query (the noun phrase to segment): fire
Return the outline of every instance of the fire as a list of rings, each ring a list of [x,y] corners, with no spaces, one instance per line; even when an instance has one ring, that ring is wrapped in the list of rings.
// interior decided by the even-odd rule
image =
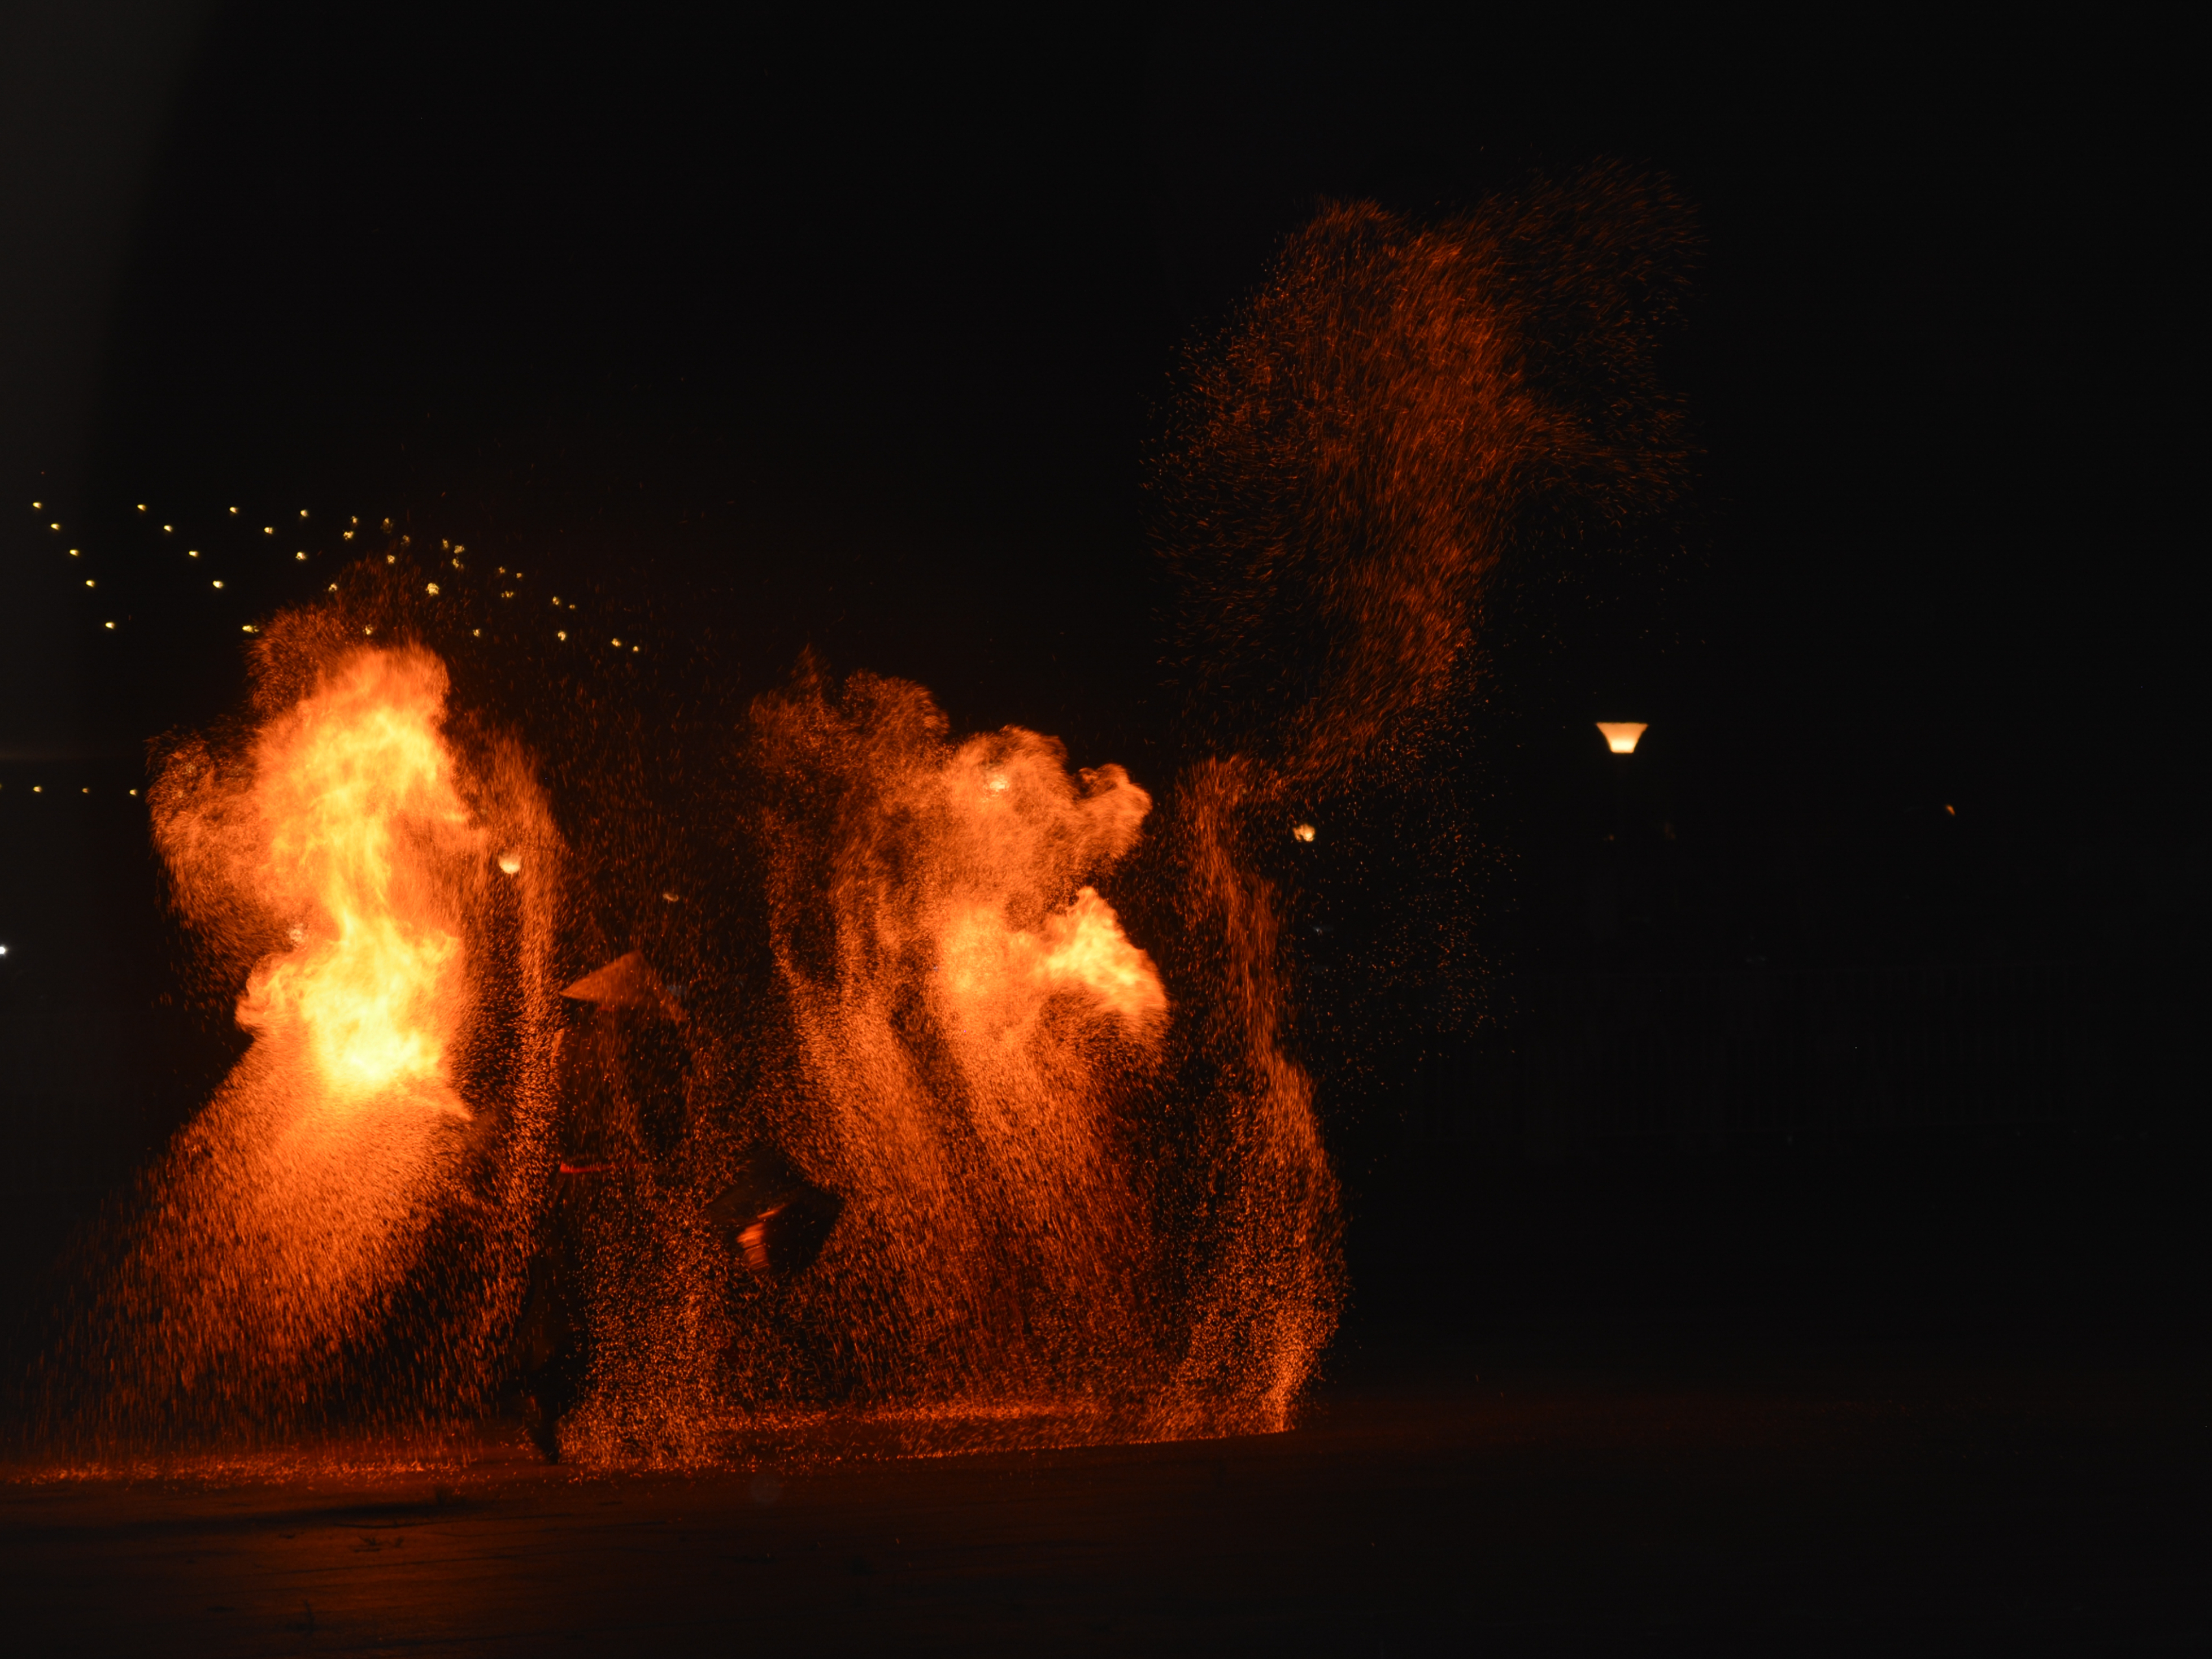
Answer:
[[[1115,1018],[1132,1035],[1142,1035],[1166,1016],[1168,998],[1148,955],[1128,941],[1114,911],[1093,887],[1085,886],[1066,909],[1052,914],[1035,933],[1010,928],[986,906],[967,906],[948,921],[943,936],[947,989],[957,1004],[980,1008],[1015,1008],[1030,1015],[1048,997],[1073,992]]]
[[[251,734],[176,746],[149,803],[179,905],[254,1044],[148,1178],[71,1350],[112,1416],[142,1428],[278,1434],[337,1412],[482,1409],[503,1377],[527,1377],[554,1449],[599,1461],[719,1456],[778,1411],[951,1414],[1086,1439],[1280,1430],[1335,1331],[1344,1291],[1339,1195],[1299,1028],[1291,909],[1260,849],[1318,839],[1310,812],[1353,848],[1359,814],[1407,785],[1465,702],[1487,580],[1528,526],[1601,526],[1668,501],[1687,448],[1651,376],[1651,343],[1686,228],[1665,188],[1607,172],[1428,228],[1368,206],[1331,207],[1285,246],[1273,279],[1194,370],[1158,475],[1184,594],[1195,758],[1155,798],[1118,765],[1073,769],[1058,741],[1015,726],[959,740],[923,687],[860,673],[832,688],[812,665],[741,719],[724,781],[654,795],[647,766],[575,768],[586,879],[563,889],[566,855],[520,744],[449,716],[444,664],[404,638],[438,586],[392,569],[386,599],[280,617],[257,641]],[[596,812],[592,788],[635,795],[629,818]]]
[[[332,1103],[351,1108],[386,1092],[465,1111],[447,1085],[445,1060],[465,982],[464,950],[446,895],[420,866],[425,848],[468,849],[476,837],[453,782],[451,762],[437,729],[446,693],[443,669],[427,653],[359,650],[337,667],[325,684],[264,732],[255,753],[256,799],[270,834],[257,885],[270,909],[299,916],[295,950],[264,960],[251,977],[239,1020],[258,1032],[299,1032],[322,1089]]]
[[[362,1420],[417,1424],[477,1406],[495,1382],[544,1195],[554,1022],[547,872],[559,862],[541,797],[514,744],[481,732],[465,760],[448,737],[445,665],[422,647],[363,646],[356,619],[298,612],[272,623],[256,648],[256,722],[246,734],[183,741],[167,754],[149,801],[179,913],[206,950],[206,973],[228,984],[252,1043],[201,1112],[142,1176],[137,1203],[88,1288],[87,1306],[46,1366],[72,1421],[104,1436],[283,1435],[340,1410]],[[493,848],[505,851],[516,872],[495,874]]]

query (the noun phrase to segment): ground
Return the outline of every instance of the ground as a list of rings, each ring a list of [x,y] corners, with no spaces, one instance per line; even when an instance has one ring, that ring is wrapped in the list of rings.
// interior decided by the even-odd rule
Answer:
[[[6,1598],[25,1651],[270,1653],[597,1651],[1424,1654],[2208,1652],[2212,1644],[2203,1589],[2212,1431],[2212,1355],[2138,1341],[1756,1338],[1644,1331],[1484,1342],[1349,1338],[1293,1431],[1215,1442],[927,1458],[783,1459],[775,1467],[678,1474],[588,1473],[538,1464],[517,1431],[496,1427],[466,1462],[363,1473],[262,1462],[92,1480],[19,1466],[0,1486]]]

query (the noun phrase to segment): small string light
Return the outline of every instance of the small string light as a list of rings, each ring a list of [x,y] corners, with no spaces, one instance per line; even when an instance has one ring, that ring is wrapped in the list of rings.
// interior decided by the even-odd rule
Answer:
[[[304,562],[308,556],[305,550],[295,551],[295,562]]]
[[[222,580],[218,579],[212,582],[213,587],[216,589],[222,589],[224,585]]]
[[[198,550],[188,550],[188,557],[197,558],[199,555]]]
[[[116,628],[116,624],[112,620],[107,621],[104,623],[104,628],[112,631]]]

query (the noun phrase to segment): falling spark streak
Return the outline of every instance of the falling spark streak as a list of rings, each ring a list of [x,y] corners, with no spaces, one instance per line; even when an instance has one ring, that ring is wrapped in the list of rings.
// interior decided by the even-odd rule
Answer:
[[[343,644],[350,625],[326,614],[281,617],[256,642],[258,721],[246,743],[182,742],[165,759],[149,802],[179,911],[211,949],[216,970],[244,971],[236,1018],[254,1041],[212,1100],[143,1179],[135,1205],[75,1322],[45,1364],[51,1431],[125,1442],[293,1435],[335,1410],[402,1425],[471,1410],[492,1386],[543,1191],[536,1174],[550,1114],[550,990],[544,882],[491,876],[492,846],[544,872],[557,865],[544,814],[518,750],[495,738],[459,753],[448,737],[443,665],[424,650]]]
[[[630,941],[574,921],[562,847],[520,748],[449,714],[444,665],[406,639],[437,586],[404,579],[412,611],[323,606],[276,619],[259,639],[251,738],[173,749],[149,802],[180,913],[207,943],[253,1045],[152,1173],[46,1380],[76,1428],[129,1439],[294,1435],[339,1413],[416,1425],[480,1407],[532,1343],[531,1256],[546,1237],[584,1361],[556,1443],[587,1462],[690,1462],[726,1455],[780,1412],[961,1418],[998,1444],[1281,1430],[1334,1331],[1344,1291],[1337,1192],[1309,1074],[1291,1049],[1295,967],[1262,851],[1403,779],[1465,679],[1483,584],[1534,501],[1614,515],[1667,495],[1682,450],[1649,383],[1644,322],[1624,294],[1662,290],[1669,204],[1619,175],[1581,185],[1424,230],[1366,206],[1329,209],[1285,246],[1273,279],[1194,372],[1158,480],[1188,605],[1188,658],[1217,748],[1154,797],[1115,765],[1073,771],[1054,739],[1014,727],[957,740],[922,687],[859,673],[833,688],[813,665],[751,708],[734,741],[723,868],[626,878]],[[781,1278],[775,1226],[792,1189],[834,1197],[826,1232]],[[710,1218],[749,1175],[776,1184],[717,1242]],[[685,1056],[647,1100],[624,1068],[654,1044]],[[598,830],[585,872],[608,886],[635,851]],[[400,584],[394,550],[360,573]]]

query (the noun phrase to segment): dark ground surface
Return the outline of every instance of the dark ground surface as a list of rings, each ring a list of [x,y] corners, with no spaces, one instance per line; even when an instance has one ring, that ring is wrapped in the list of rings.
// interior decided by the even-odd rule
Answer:
[[[2207,1652],[2205,1501],[2212,1456],[2212,1358],[2203,1350],[2099,1339],[1887,1340],[1717,1337],[1680,1331],[1465,1345],[1352,1340],[1292,1433],[1208,1443],[614,1477],[546,1468],[496,1437],[466,1467],[284,1478],[9,1479],[0,1489],[5,1595],[19,1651],[300,1652],[455,1651],[1621,1653]]]

